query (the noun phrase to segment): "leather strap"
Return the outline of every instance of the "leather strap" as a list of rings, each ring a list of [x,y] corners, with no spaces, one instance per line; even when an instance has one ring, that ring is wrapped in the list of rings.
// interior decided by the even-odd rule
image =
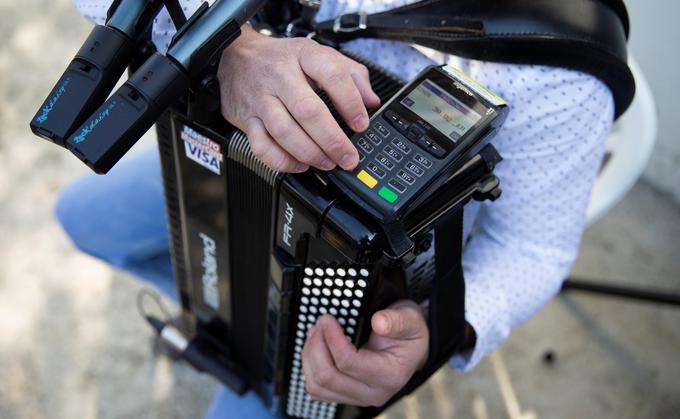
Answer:
[[[464,210],[462,206],[455,208],[445,217],[435,224],[435,277],[432,290],[430,294],[428,314],[428,327],[430,335],[428,360],[422,369],[416,372],[406,385],[385,404],[381,406],[361,409],[355,419],[375,417],[404,396],[412,392],[425,382],[456,353],[465,349],[468,326],[465,320],[465,287],[462,264],[463,226],[463,218]]]
[[[620,116],[632,102],[635,90],[635,82],[627,63],[628,14],[621,0],[425,0],[377,14],[353,13],[344,14],[335,19],[317,23],[313,29],[320,38],[336,42],[343,42],[359,38],[379,38],[414,43],[458,56],[485,61],[547,65],[583,71],[601,79],[612,90],[615,101],[615,117]]]

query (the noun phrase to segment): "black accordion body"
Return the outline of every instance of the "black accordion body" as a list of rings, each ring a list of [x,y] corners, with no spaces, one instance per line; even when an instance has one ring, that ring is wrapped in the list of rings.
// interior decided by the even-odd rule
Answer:
[[[461,342],[464,318],[464,292],[460,256],[463,205],[471,199],[495,198],[498,194],[498,180],[492,174],[495,163],[501,159],[490,144],[482,148],[440,189],[401,219],[402,237],[414,243],[407,255],[396,255],[388,253],[390,229],[380,225],[328,183],[323,173],[312,171],[296,175],[273,172],[252,155],[246,136],[220,118],[204,118],[209,109],[215,113],[214,101],[189,96],[187,108],[167,111],[157,125],[175,274],[182,310],[190,325],[189,335],[209,348],[215,358],[239,379],[227,383],[237,391],[255,390],[275,416],[309,418],[371,417],[383,408],[360,408],[313,401],[306,392],[300,356],[308,330],[322,314],[334,315],[353,344],[359,346],[368,338],[372,313],[403,297],[428,306],[431,336],[429,363],[395,399],[419,385],[455,352]],[[398,91],[403,83],[388,73],[368,64],[374,89],[384,101]]]

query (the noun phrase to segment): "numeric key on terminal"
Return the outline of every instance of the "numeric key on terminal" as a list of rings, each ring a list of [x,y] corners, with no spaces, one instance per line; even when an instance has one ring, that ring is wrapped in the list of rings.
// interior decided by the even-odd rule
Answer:
[[[416,180],[414,177],[402,170],[401,170],[397,173],[397,177],[409,185],[412,185],[415,181]]]
[[[394,167],[394,163],[382,154],[377,154],[375,158],[375,160],[385,167],[386,168],[391,171]]]
[[[380,122],[375,122],[374,125],[374,129],[375,129],[384,137],[386,137],[390,135],[390,131]]]
[[[424,169],[416,165],[412,162],[408,162],[407,164],[406,162],[406,168],[411,172],[417,176],[419,177],[423,175],[424,173]]]
[[[420,164],[426,168],[428,168],[432,167],[432,162],[420,154],[416,154],[414,157],[414,161]]]
[[[400,162],[403,158],[403,156],[393,148],[389,145],[384,147],[383,151],[397,162]]]
[[[357,145],[362,148],[362,149],[368,153],[370,153],[374,150],[373,146],[370,145],[365,138],[361,137],[360,137],[357,142]]]
[[[388,182],[391,187],[400,193],[404,193],[406,190],[408,188],[396,180],[394,179],[392,179]]]
[[[379,178],[382,179],[386,175],[385,171],[384,171],[373,162],[369,162],[366,166],[367,168]]]
[[[381,144],[382,143],[382,139],[374,132],[370,131],[367,131],[365,134],[368,139],[374,144],[376,145],[376,146]]]
[[[405,154],[409,154],[411,151],[411,147],[404,142],[404,141],[397,138],[393,138],[391,142],[392,144]]]
[[[358,152],[359,158],[359,162],[361,162],[365,159],[365,155],[360,152]]]

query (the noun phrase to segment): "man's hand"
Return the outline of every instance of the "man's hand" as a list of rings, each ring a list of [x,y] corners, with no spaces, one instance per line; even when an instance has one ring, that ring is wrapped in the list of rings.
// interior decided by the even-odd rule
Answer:
[[[402,300],[395,303],[388,308],[375,313],[370,321],[373,331],[366,345],[357,350],[347,339],[340,325],[332,316],[326,315],[319,318],[316,324],[310,331],[302,353],[302,360],[307,392],[316,400],[360,406],[380,406],[386,402],[407,383],[415,371],[422,367],[428,356],[429,336],[427,325],[421,310],[413,301]]]
[[[327,93],[343,118],[354,131],[362,131],[368,128],[367,107],[379,106],[379,99],[371,88],[366,67],[344,56],[338,52],[306,38],[278,39],[261,35],[245,24],[241,36],[223,52],[218,73],[221,91],[221,111],[227,120],[247,134],[254,154],[267,165],[276,171],[303,172],[311,166],[330,171],[337,165],[346,170],[353,170],[358,163],[358,152],[340,128],[323,102],[313,91],[318,87]]]

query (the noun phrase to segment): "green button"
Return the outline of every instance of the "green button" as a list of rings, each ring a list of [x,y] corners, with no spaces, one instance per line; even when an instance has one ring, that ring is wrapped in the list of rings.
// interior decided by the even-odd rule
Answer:
[[[383,186],[380,190],[378,194],[384,199],[390,203],[394,203],[397,199],[398,195],[386,187]]]

